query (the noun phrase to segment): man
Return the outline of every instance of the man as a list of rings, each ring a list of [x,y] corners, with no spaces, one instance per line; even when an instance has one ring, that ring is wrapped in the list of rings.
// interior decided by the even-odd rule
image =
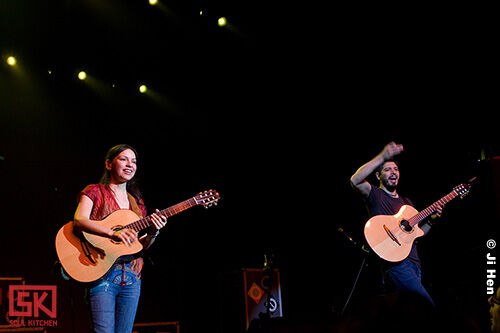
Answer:
[[[399,167],[393,158],[403,152],[403,145],[392,142],[385,146],[383,150],[371,160],[359,168],[350,180],[352,185],[364,199],[371,216],[382,215],[395,215],[403,205],[413,205],[409,198],[401,197],[397,191],[400,175]],[[389,281],[397,291],[404,292],[415,293],[421,296],[428,301],[434,306],[434,302],[429,294],[422,284],[421,279],[420,261],[415,244],[413,244],[411,251],[407,258],[399,262],[394,263],[383,260],[382,266],[385,279]],[[372,185],[365,179],[374,172],[379,182],[379,188]],[[421,227],[425,234],[431,228],[427,223]],[[440,216],[442,212],[442,207],[438,207],[435,215]]]
[[[496,333],[500,333],[500,287],[498,287],[494,296],[493,294],[488,300],[488,301],[490,305],[490,310],[489,310],[491,318],[491,332]]]

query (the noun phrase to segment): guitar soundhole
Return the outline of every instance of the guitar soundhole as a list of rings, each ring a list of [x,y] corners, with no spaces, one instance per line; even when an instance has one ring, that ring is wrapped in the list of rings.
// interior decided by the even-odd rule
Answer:
[[[413,229],[409,222],[406,220],[402,220],[400,223],[401,228],[405,231],[407,232],[411,232]]]

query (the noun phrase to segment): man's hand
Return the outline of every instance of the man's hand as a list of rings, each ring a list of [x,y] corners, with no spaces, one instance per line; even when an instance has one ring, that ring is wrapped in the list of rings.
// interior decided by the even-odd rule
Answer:
[[[390,160],[394,157],[400,154],[404,149],[402,144],[396,144],[395,142],[391,142],[385,146],[382,152],[382,154],[384,161]]]
[[[434,215],[433,213],[431,216],[432,219],[437,219],[435,218],[441,217],[443,210],[444,205],[437,203],[436,204],[434,207],[435,209]]]

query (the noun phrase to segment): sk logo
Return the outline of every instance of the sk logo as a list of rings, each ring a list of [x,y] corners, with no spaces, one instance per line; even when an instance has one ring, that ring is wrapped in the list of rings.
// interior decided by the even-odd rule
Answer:
[[[51,318],[56,318],[57,312],[57,286],[53,285],[9,285],[9,316],[14,317],[33,317],[37,318],[40,317],[40,312],[43,312]]]

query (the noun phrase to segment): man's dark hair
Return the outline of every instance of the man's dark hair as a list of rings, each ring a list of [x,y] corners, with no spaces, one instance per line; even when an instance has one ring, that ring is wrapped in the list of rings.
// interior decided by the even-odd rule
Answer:
[[[392,159],[385,161],[375,169],[375,172],[381,173],[382,170],[385,164],[389,162],[392,162],[396,164],[399,170],[399,164],[396,160]]]

